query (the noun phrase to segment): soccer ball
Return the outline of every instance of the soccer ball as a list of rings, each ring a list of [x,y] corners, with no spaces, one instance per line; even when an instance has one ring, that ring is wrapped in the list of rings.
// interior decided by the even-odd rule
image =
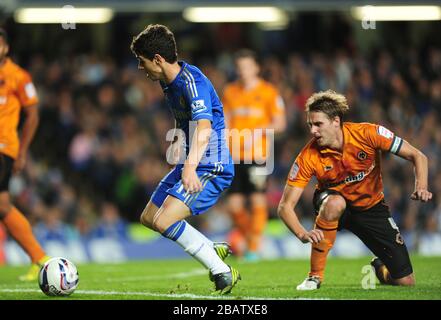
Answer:
[[[73,293],[77,287],[79,282],[79,275],[76,266],[70,261],[62,257],[54,257],[49,260],[41,267],[38,279],[40,288],[47,296],[67,296]]]

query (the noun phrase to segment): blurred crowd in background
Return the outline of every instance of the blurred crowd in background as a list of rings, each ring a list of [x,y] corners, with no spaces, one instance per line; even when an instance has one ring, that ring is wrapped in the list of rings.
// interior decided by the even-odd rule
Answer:
[[[164,159],[169,143],[165,138],[167,132],[175,123],[165,104],[159,83],[150,82],[138,69],[135,57],[122,64],[115,61],[110,50],[106,56],[89,53],[47,59],[41,54],[33,52],[22,65],[32,74],[40,99],[40,124],[31,148],[26,170],[11,180],[11,190],[15,203],[29,218],[39,239],[66,241],[73,238],[114,236],[123,239],[128,237],[127,224],[138,222],[139,216],[159,181],[171,168]],[[262,76],[278,88],[285,102],[288,125],[285,133],[277,137],[275,145],[275,168],[268,181],[267,197],[272,219],[277,219],[276,211],[291,164],[310,137],[303,110],[307,98],[313,93],[321,90],[332,89],[345,95],[352,110],[346,121],[378,123],[386,127],[424,152],[429,158],[429,190],[434,193],[434,200],[426,205],[409,200],[414,186],[413,168],[409,162],[389,154],[384,154],[382,168],[386,199],[395,220],[403,233],[419,235],[418,232],[441,233],[441,131],[438,127],[441,123],[441,49],[436,47],[409,47],[402,50],[374,49],[367,53],[336,46],[333,51],[324,53],[319,51],[299,52],[293,51],[272,55],[270,49],[258,50],[261,60]],[[226,84],[234,79],[233,49],[229,48],[208,59],[198,59],[189,52],[180,52],[180,58],[197,65],[211,80],[220,97]],[[194,221],[206,232],[228,230],[230,224],[222,201],[202,218]],[[313,221],[312,196],[314,185],[312,181],[305,192],[297,211],[303,221]]]

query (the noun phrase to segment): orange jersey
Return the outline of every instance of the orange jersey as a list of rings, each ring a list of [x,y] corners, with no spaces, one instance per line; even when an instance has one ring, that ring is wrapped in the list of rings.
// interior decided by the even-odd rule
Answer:
[[[320,190],[325,189],[332,189],[340,192],[347,201],[350,207],[360,210],[367,210],[384,198],[381,171],[381,151],[387,151],[397,154],[401,147],[403,140],[387,129],[378,125],[367,123],[343,123],[343,130],[344,144],[342,153],[326,148],[319,147],[314,138],[304,147],[294,162],[287,180],[288,185],[304,188],[314,175],[317,179],[318,183],[316,187]]]
[[[7,58],[3,65],[0,66],[0,152],[9,156],[15,159],[18,155],[19,143],[17,128],[19,121],[21,108],[31,106],[38,103],[38,99],[35,88],[32,82],[31,76],[24,70]]]
[[[249,159],[253,160],[257,158],[266,159],[266,136],[264,130],[262,135],[254,133],[253,129],[268,129],[274,117],[279,115],[284,116],[285,110],[283,101],[276,88],[271,84],[261,79],[253,89],[247,90],[237,81],[226,86],[222,101],[225,115],[227,122],[227,127],[230,131],[229,147],[234,159],[239,160]],[[240,132],[238,140],[234,141],[231,132],[236,130]]]

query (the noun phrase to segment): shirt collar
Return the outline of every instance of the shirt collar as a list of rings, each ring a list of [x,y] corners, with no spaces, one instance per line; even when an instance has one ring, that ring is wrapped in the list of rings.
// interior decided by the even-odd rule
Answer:
[[[6,68],[10,65],[8,64],[11,64],[11,60],[8,56],[7,58],[6,56],[5,61],[1,66],[0,64],[0,69]]]
[[[170,87],[172,87],[176,85],[179,80],[180,77],[182,73],[187,66],[188,64],[184,61],[178,61],[178,63],[181,67],[180,71],[179,72],[173,81],[170,83],[168,85],[161,81],[161,86],[162,86],[164,90],[166,90]]]

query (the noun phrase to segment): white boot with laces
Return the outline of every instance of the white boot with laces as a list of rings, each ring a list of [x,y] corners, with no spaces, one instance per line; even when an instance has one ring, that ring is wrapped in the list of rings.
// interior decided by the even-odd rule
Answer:
[[[319,276],[308,276],[303,282],[296,287],[297,290],[303,291],[307,291],[316,290],[320,288],[321,281]]]

